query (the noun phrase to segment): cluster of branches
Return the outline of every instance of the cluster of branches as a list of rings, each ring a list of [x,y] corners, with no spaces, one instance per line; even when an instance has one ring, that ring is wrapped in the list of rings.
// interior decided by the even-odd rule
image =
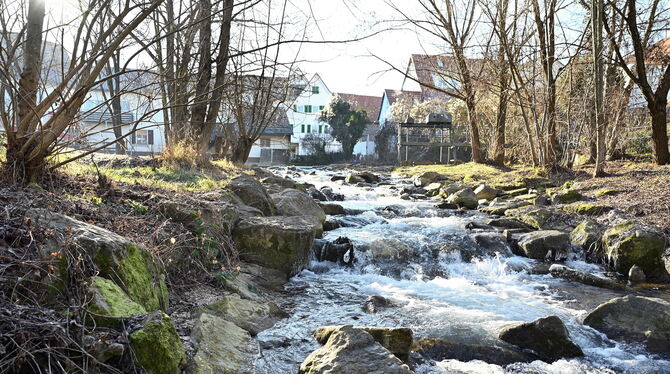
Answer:
[[[435,43],[444,49],[441,58],[428,59],[429,70],[441,83],[422,80],[389,63],[390,68],[400,71],[426,89],[441,93],[443,107],[456,111],[470,137],[473,161],[503,165],[506,160],[526,162],[549,168],[572,165],[577,154],[587,153],[590,161],[598,161],[597,174],[601,174],[603,159],[616,157],[621,151],[627,130],[638,129],[637,122],[646,121],[650,127],[655,162],[662,165],[669,162],[666,107],[670,81],[670,44],[659,44],[670,22],[668,4],[658,0],[599,0],[450,0],[446,1],[420,0],[421,14],[410,13],[398,2],[387,0],[407,24],[432,38]],[[630,104],[636,92],[640,92],[648,111],[635,110]],[[407,114],[414,104],[407,100],[398,102],[395,112]],[[606,40],[602,39],[600,26],[604,28]]]

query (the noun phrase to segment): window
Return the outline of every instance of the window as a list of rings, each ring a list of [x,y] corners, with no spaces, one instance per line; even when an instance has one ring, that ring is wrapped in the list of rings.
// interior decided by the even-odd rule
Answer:
[[[312,94],[319,94],[319,86],[312,86]]]
[[[297,105],[294,104],[293,107],[293,109],[296,113],[298,110]]]
[[[323,133],[323,127],[324,126],[320,125],[318,127],[318,132],[319,134]]]
[[[319,106],[319,110],[321,111],[324,110],[325,106],[321,105],[323,106]]]
[[[305,126],[303,123],[301,126],[301,133],[305,133]]]
[[[311,125],[307,125],[307,133],[311,133],[312,132],[311,127]]]
[[[304,112],[307,113],[312,113],[312,106],[310,105],[305,105],[304,108]]]
[[[143,145],[152,145],[154,144],[153,137],[153,130],[139,130],[132,134],[131,141],[132,144]]]
[[[271,147],[271,140],[268,138],[264,138],[260,139],[260,146],[266,148],[267,148]]]

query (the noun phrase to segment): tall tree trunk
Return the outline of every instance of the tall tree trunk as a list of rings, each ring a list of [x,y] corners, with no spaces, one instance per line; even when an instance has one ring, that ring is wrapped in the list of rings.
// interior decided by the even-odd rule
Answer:
[[[495,165],[504,166],[505,156],[505,127],[507,118],[508,94],[507,90],[509,83],[508,67],[504,59],[504,53],[501,46],[498,59],[499,65],[499,81],[500,91],[498,99],[498,108],[496,116],[494,154],[492,160]]]
[[[592,19],[593,41],[594,89],[595,113],[596,147],[597,145],[596,159],[593,176],[598,177],[605,176],[604,167],[606,151],[605,149],[606,145],[605,141],[606,129],[604,114],[603,96],[604,88],[604,66],[602,53],[603,53],[602,27],[603,18],[602,20],[603,7],[602,0],[592,0]]]
[[[479,163],[485,162],[481,153],[481,147],[479,131],[477,122],[476,109],[476,105],[474,97],[474,93],[473,95],[469,95],[466,99],[467,114],[468,118],[468,122],[470,126],[470,137],[472,153],[472,161]]]
[[[19,81],[19,86],[16,123],[19,124],[35,115],[34,110],[37,103],[37,93],[42,62],[42,41],[43,25],[45,14],[45,4],[43,0],[29,0],[26,35],[23,58],[24,64]],[[37,181],[45,169],[45,159],[40,157],[36,158],[29,158],[28,154],[34,149],[23,150],[26,141],[31,131],[25,131],[25,126],[18,126],[15,131],[11,131],[7,134],[6,169],[14,178],[27,182]]]
[[[653,141],[654,159],[657,165],[667,165],[670,161],[670,154],[668,148],[667,121],[667,113],[666,111],[667,99],[662,99],[653,103],[649,103],[648,107],[650,111],[651,117],[652,137]]]
[[[231,161],[236,164],[240,165],[244,164],[248,160],[249,154],[253,145],[252,139],[245,137],[240,137],[237,141],[232,150]]]

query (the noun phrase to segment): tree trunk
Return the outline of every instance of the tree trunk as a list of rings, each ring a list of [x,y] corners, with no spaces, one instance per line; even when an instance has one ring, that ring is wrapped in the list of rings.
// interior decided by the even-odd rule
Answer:
[[[604,169],[605,157],[606,153],[605,146],[606,127],[604,115],[603,95],[604,89],[604,66],[602,53],[603,51],[602,28],[602,15],[603,7],[602,0],[592,0],[593,53],[594,71],[594,89],[595,111],[596,159],[593,176],[596,177],[601,177],[605,175]]]
[[[473,95],[468,95],[466,102],[468,121],[470,128],[470,137],[472,153],[472,161],[479,163],[484,162],[481,152],[480,138],[477,123],[475,101]]]
[[[240,137],[237,141],[232,150],[231,161],[235,164],[239,165],[243,165],[248,160],[249,154],[253,145],[253,143],[250,138],[246,137]]]
[[[652,135],[654,155],[654,159],[657,165],[667,165],[670,161],[670,156],[668,148],[667,121],[667,117],[666,108],[667,100],[660,100],[655,103],[649,103],[649,108],[651,116]]]

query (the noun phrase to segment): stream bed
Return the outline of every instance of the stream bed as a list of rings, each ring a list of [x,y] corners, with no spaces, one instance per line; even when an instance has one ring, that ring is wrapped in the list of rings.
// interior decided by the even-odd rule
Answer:
[[[394,178],[393,183],[369,187],[358,187],[330,181],[334,172],[323,169],[299,168],[293,179],[320,187],[327,186],[344,195],[344,201],[336,202],[347,210],[347,215],[337,218],[345,227],[324,233],[324,239],[331,240],[346,236],[354,242],[356,261],[352,267],[315,261],[285,286],[287,294],[281,306],[292,315],[278,322],[274,327],[259,334],[259,353],[251,371],[256,374],[294,374],[303,360],[319,346],[311,335],[316,328],[327,325],[350,325],[412,328],[415,337],[446,338],[450,341],[474,344],[501,345],[497,338],[499,329],[510,322],[525,322],[551,315],[559,316],[565,324],[573,341],[582,348],[585,357],[577,359],[563,359],[550,364],[539,361],[513,364],[503,367],[478,361],[463,362],[456,360],[423,363],[413,369],[417,374],[448,373],[670,373],[670,361],[658,359],[637,346],[632,346],[613,341],[597,331],[580,323],[586,314],[602,302],[626,294],[575,283],[532,271],[537,261],[513,255],[509,250],[485,251],[472,240],[473,230],[466,228],[469,223],[486,217],[476,212],[464,214],[435,208],[435,200],[409,201],[400,199],[397,187],[410,182]],[[361,306],[371,295],[382,295],[394,304],[374,314],[366,313]],[[587,263],[574,254],[565,265],[594,273],[605,271],[597,265]]]

